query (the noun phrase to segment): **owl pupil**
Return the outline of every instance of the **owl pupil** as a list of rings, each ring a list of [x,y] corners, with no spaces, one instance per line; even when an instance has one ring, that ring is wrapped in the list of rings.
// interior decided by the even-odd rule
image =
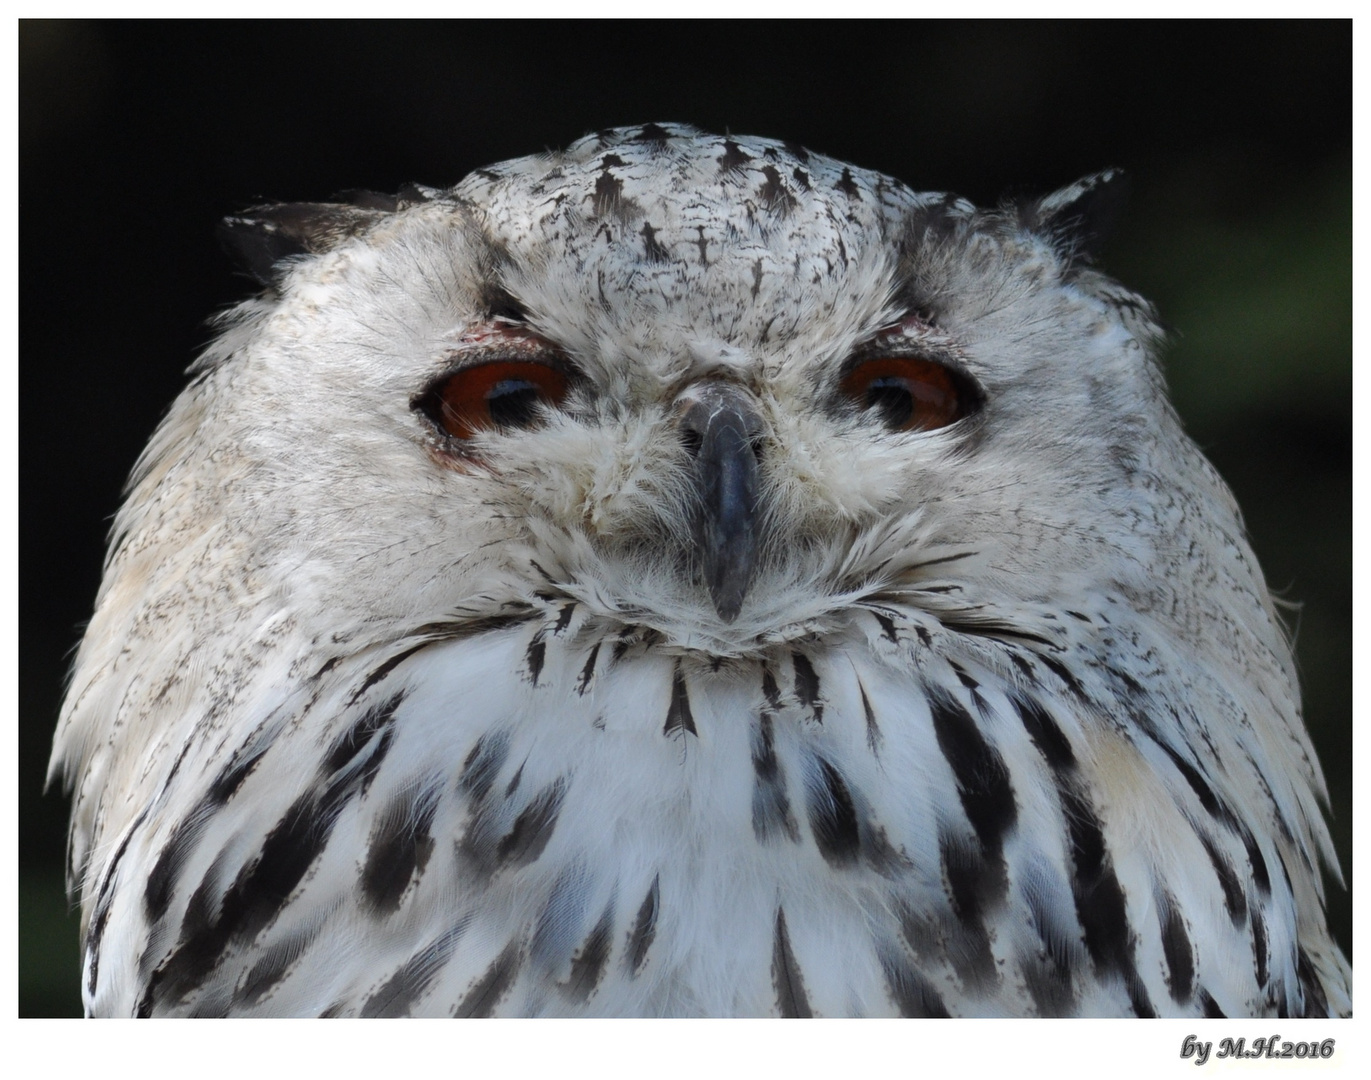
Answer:
[[[532,424],[536,418],[535,408],[539,398],[539,389],[533,382],[517,379],[506,379],[496,383],[485,396],[492,422],[501,427],[526,427]]]
[[[902,430],[908,427],[913,417],[914,399],[905,380],[897,377],[875,378],[868,386],[866,392],[866,409],[879,409],[884,422],[893,429]]]

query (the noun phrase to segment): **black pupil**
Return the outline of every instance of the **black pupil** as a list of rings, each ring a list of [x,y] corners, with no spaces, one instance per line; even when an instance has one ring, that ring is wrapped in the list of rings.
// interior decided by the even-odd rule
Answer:
[[[912,419],[914,408],[914,399],[904,379],[897,377],[890,376],[873,379],[866,389],[866,409],[879,409],[883,419],[891,427],[898,430],[906,427]]]
[[[505,379],[495,384],[485,396],[492,421],[502,427],[526,427],[536,419],[535,408],[540,396],[540,390],[534,383],[519,379]]]

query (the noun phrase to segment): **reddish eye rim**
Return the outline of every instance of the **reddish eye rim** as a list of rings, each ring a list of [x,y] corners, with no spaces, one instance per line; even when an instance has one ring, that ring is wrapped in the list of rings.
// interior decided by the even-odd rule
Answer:
[[[514,397],[532,389],[538,402],[557,407],[564,401],[569,387],[568,374],[557,367],[540,361],[497,359],[467,366],[440,379],[418,404],[440,430],[455,440],[469,440],[480,431],[531,425],[521,414],[526,409],[526,399],[518,402],[519,407],[502,419],[500,405],[501,397],[514,402]]]
[[[880,408],[888,428],[895,431],[929,431],[947,427],[975,411],[977,400],[965,377],[942,363],[916,356],[876,356],[856,363],[841,380],[840,387],[843,394],[863,411]]]

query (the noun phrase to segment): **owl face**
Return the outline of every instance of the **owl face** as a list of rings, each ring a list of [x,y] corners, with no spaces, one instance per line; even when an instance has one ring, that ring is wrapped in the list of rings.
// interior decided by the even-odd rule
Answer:
[[[562,153],[483,168],[454,188],[263,208],[226,223],[227,239],[268,290],[235,310],[148,447],[118,519],[101,595],[77,660],[53,755],[74,794],[70,876],[82,886],[86,1002],[92,1013],[364,1015],[1203,1015],[1347,1011],[1345,963],[1320,926],[1321,779],[1301,725],[1291,657],[1230,496],[1169,411],[1153,355],[1158,333],[1147,304],[1088,265],[1094,211],[1115,185],[1106,173],[1034,202],[989,212],[778,143],[651,125],[593,135]]]
[[[399,604],[392,585],[376,596],[357,565],[391,568],[403,556],[412,619],[481,597],[493,606],[541,591],[570,596],[607,619],[651,627],[679,645],[729,656],[817,632],[856,598],[914,589],[941,609],[1025,600],[1024,579],[1039,592],[1138,541],[1127,519],[1129,476],[1146,449],[1139,435],[1169,424],[1146,349],[1156,332],[1144,303],[1093,273],[1071,248],[1088,184],[1021,209],[992,213],[779,143],[651,126],[588,137],[557,157],[532,157],[481,170],[449,192],[418,191],[384,208],[323,206],[285,224],[321,257],[275,266],[279,301],[252,326],[251,401],[274,396],[293,417],[291,457],[333,491],[300,492],[289,474],[254,511],[323,582],[342,576],[365,609]],[[282,468],[281,452],[248,417],[228,439],[260,475]],[[403,520],[404,536],[382,531]]]

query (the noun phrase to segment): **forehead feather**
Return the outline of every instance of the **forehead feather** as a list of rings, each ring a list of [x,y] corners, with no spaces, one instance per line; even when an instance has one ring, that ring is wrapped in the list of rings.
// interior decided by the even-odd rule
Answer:
[[[772,140],[708,135],[687,127],[652,125],[618,129],[583,138],[562,153],[523,158],[477,171],[462,182],[453,193],[478,207],[493,241],[508,254],[507,282],[532,309],[596,310],[613,321],[649,316],[682,322],[698,332],[729,341],[783,340],[814,320],[862,323],[884,310],[894,275],[896,238],[909,211],[943,197],[916,194],[896,180]]]

